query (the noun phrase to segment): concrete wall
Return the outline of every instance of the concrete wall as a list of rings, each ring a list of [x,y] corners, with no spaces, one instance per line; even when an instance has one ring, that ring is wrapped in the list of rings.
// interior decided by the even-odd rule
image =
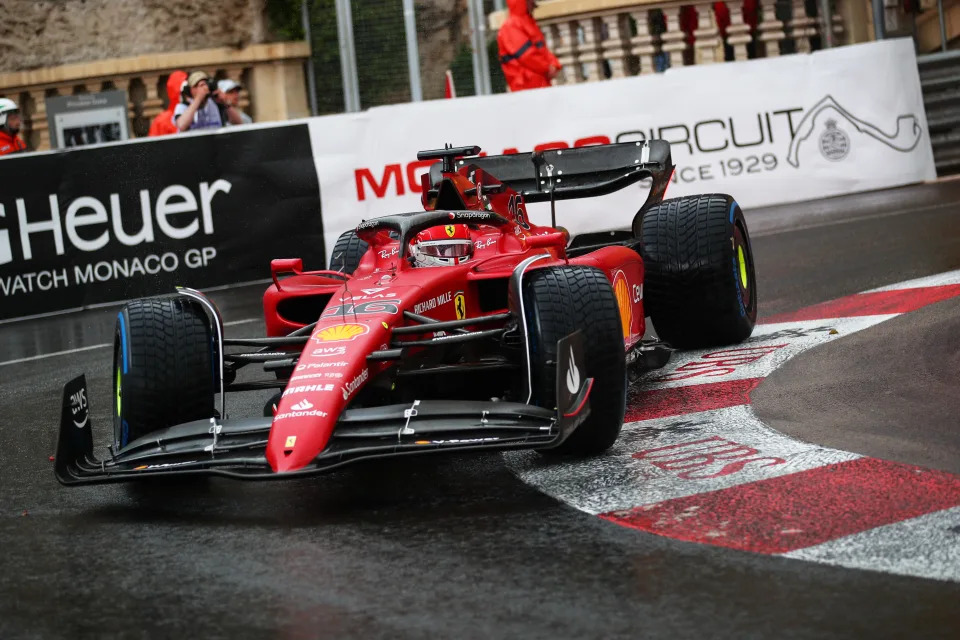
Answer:
[[[6,72],[58,66],[66,64],[176,51],[187,51],[220,47],[241,47],[266,41],[268,36],[264,7],[267,0],[25,0],[2,0],[0,23],[0,69]]]

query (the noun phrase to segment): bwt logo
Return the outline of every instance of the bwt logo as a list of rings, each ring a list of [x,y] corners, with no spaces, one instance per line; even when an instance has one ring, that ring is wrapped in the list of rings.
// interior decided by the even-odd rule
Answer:
[[[230,182],[219,178],[211,185],[204,181],[199,184],[199,203],[194,191],[182,185],[170,185],[163,189],[153,202],[148,189],[139,190],[141,223],[138,230],[132,232],[124,227],[119,194],[109,193],[110,215],[103,202],[93,196],[82,196],[71,201],[62,218],[59,197],[55,194],[49,195],[49,218],[37,221],[28,221],[26,202],[21,197],[15,200],[19,232],[20,253],[24,262],[32,260],[34,251],[31,236],[39,237],[44,233],[51,233],[57,256],[65,254],[64,231],[71,245],[80,251],[91,252],[100,250],[110,242],[112,229],[114,238],[126,247],[154,243],[156,238],[154,226],[163,234],[171,239],[182,240],[194,236],[202,228],[204,234],[211,236],[214,232],[212,201],[218,193],[228,194],[232,187]],[[15,233],[0,227],[0,266],[12,262],[14,258]],[[8,217],[4,205],[0,203],[0,225]],[[109,228],[100,227],[109,223]]]

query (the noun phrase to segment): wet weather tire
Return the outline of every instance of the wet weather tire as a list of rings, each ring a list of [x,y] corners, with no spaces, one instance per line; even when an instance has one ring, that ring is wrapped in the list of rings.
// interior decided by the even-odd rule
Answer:
[[[215,381],[211,327],[206,315],[198,304],[182,296],[159,296],[134,300],[126,304],[118,315],[114,349],[114,424],[115,444],[120,447],[151,432],[177,424],[212,417],[214,413],[214,397]]]
[[[641,239],[645,271],[644,300],[646,314],[651,317],[658,337],[677,348],[701,348],[739,343],[750,336],[756,323],[757,311],[756,275],[747,226],[741,208],[730,195],[710,194],[668,200],[650,209],[634,222],[634,234]]]
[[[533,402],[543,407],[556,408],[557,343],[560,339],[578,330],[582,331],[585,355],[584,376],[595,379],[589,399],[590,415],[561,446],[542,452],[584,456],[602,453],[614,444],[620,432],[624,419],[626,393],[624,345],[619,307],[610,282],[600,269],[581,266],[556,266],[529,271],[523,279],[524,313],[527,319],[530,349]]]
[[[368,244],[357,236],[354,230],[350,230],[341,234],[334,246],[332,254],[329,269],[336,271],[340,271],[345,274],[351,274],[355,271],[368,248]]]

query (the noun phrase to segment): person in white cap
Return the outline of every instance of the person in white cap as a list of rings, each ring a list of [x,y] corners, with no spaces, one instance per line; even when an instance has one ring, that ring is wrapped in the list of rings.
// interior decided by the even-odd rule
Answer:
[[[182,101],[175,107],[173,121],[179,132],[221,127],[227,124],[242,124],[238,111],[228,104],[224,104],[221,111],[223,99],[219,90],[208,75],[202,71],[194,71],[188,77],[182,89],[181,97]]]
[[[18,105],[13,100],[6,98],[0,98],[0,156],[26,150],[26,145],[18,136],[21,125],[21,119]]]
[[[219,81],[217,86],[223,99],[223,104],[228,105],[233,107],[242,120],[242,124],[248,124],[253,122],[252,118],[247,114],[240,110],[239,105],[241,86],[240,84],[231,79],[224,79]]]

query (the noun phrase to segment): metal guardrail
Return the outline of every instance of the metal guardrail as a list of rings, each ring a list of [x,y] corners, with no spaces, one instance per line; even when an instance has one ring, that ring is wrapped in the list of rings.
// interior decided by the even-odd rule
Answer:
[[[938,175],[943,175],[960,173],[960,51],[947,51],[917,57],[929,133],[934,153],[935,163]]]

